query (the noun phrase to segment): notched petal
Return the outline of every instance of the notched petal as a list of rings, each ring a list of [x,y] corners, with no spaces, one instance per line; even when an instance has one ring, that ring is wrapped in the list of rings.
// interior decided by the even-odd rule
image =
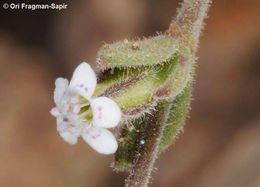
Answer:
[[[115,153],[118,147],[117,141],[116,140],[114,136],[109,130],[102,128],[97,127],[93,127],[89,129],[87,130],[89,131],[84,131],[82,135],[83,139],[95,150],[99,153],[104,154],[111,154]]]
[[[93,94],[97,84],[95,72],[93,70],[90,65],[85,62],[83,62],[76,68],[74,72],[69,86],[71,90],[77,93],[78,93],[87,99],[89,99]]]
[[[116,102],[111,99],[107,97],[99,97],[95,98],[90,101],[93,113],[93,122],[94,126],[96,126],[108,128],[112,128],[118,125],[119,122],[121,118],[121,111],[119,107],[116,103]]]

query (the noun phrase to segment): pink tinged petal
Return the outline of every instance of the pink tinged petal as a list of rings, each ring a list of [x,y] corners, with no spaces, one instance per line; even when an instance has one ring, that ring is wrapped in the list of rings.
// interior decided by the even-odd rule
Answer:
[[[86,124],[85,128],[83,133],[87,133],[86,134],[90,132],[91,126],[90,124]]]
[[[93,112],[93,122],[94,126],[102,127],[107,128],[112,128],[118,125],[119,122],[121,118],[121,111],[119,107],[112,99],[105,97],[98,97],[94,99],[93,99],[90,101],[92,110]]]
[[[65,132],[60,132],[60,135],[67,143],[72,144],[76,144],[77,143],[77,139],[78,137],[72,133],[68,131],[63,131]]]
[[[74,114],[78,114],[80,112],[80,108],[81,108],[80,104],[78,104],[74,106],[73,111]]]
[[[71,106],[67,104],[63,106],[65,111],[68,113],[71,113]]]
[[[60,103],[68,87],[68,80],[63,78],[57,78],[55,82],[54,98],[55,103],[58,104]]]
[[[87,99],[91,99],[90,98],[93,94],[96,87],[97,82],[96,81],[96,77],[95,73],[89,64],[83,62],[76,68],[74,72],[69,86],[71,90],[81,95]]]
[[[79,96],[74,96],[70,99],[70,103],[75,104],[79,102]]]
[[[52,116],[53,115],[55,117],[56,117],[60,115],[60,113],[57,107],[53,107],[50,112]]]
[[[79,130],[76,126],[70,126],[68,129],[69,132],[73,134],[73,135],[78,137],[79,133],[78,134]]]
[[[88,133],[83,132],[82,135],[83,139],[95,150],[99,153],[104,154],[111,154],[115,153],[118,147],[117,141],[116,140],[113,134],[108,130],[103,128],[95,127],[91,127],[88,131]]]

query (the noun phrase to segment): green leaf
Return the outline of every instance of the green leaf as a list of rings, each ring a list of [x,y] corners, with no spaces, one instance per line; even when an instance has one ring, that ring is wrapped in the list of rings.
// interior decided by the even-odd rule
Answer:
[[[163,130],[160,140],[160,145],[159,149],[161,153],[164,150],[175,140],[178,133],[182,128],[183,125],[188,111],[190,100],[190,93],[191,89],[190,82],[180,95],[178,95],[174,101],[170,104],[170,108],[169,115]]]
[[[145,38],[141,40],[134,41],[130,41],[126,40],[117,42],[112,44],[105,44],[101,50],[99,51],[97,61],[99,65],[98,69],[102,70],[111,68],[120,67],[124,67],[149,66],[153,65],[160,64],[171,59],[176,52],[178,48],[177,43],[171,36],[165,35],[160,35],[150,38]]]
[[[122,130],[121,131],[119,139],[118,137],[119,145],[117,152],[115,153],[115,157],[114,166],[116,169],[121,170],[129,169],[132,165],[133,164],[142,138],[142,134],[144,133],[144,127],[147,120],[147,116],[133,120],[130,124],[124,126]]]

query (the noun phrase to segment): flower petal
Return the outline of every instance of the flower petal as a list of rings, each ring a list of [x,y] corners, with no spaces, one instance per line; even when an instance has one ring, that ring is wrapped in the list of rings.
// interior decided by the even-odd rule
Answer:
[[[85,62],[83,62],[76,68],[74,72],[69,86],[71,90],[78,93],[83,96],[87,99],[89,99],[93,94],[97,84],[95,72],[93,70],[90,65]]]
[[[89,129],[87,129],[83,131],[82,136],[83,138],[93,149],[102,154],[111,154],[115,153],[118,147],[118,146],[117,142],[113,134],[108,130],[103,128],[96,127],[92,127]]]
[[[57,127],[57,131],[62,132],[64,132],[67,126],[67,125],[64,121],[62,116],[58,116],[56,117]]]
[[[65,92],[68,87],[68,80],[60,77],[56,79],[55,83],[54,98],[55,103],[58,104],[62,98]]]
[[[60,114],[60,112],[58,108],[57,107],[53,107],[50,112],[52,116],[53,115],[55,117],[59,116]]]
[[[121,118],[121,111],[118,105],[111,99],[107,97],[98,97],[94,99],[91,99],[90,101],[93,114],[93,122],[94,126],[104,127],[107,128],[111,128],[117,126]]]
[[[77,142],[78,137],[74,135],[68,131],[63,131],[65,132],[60,132],[60,135],[67,143],[72,144],[76,144]]]
[[[57,122],[57,129],[60,135],[64,140],[70,144],[76,144],[77,142],[78,134],[77,136],[74,132],[74,134],[70,131],[68,129],[68,123],[64,121],[62,116],[59,116],[56,118]]]

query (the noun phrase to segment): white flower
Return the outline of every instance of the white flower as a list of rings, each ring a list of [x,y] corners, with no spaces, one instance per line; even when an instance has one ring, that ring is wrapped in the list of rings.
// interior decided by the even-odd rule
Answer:
[[[121,117],[121,111],[118,105],[113,100],[106,97],[101,97],[91,98],[94,92],[97,83],[95,74],[89,64],[82,62],[75,70],[69,84],[68,80],[63,78],[57,78],[55,82],[54,99],[56,106],[49,112],[57,118],[57,129],[63,139],[70,144],[76,144],[79,136],[80,136],[96,151],[103,154],[113,154],[118,148],[117,142],[113,134],[105,128],[112,128],[118,125]]]

